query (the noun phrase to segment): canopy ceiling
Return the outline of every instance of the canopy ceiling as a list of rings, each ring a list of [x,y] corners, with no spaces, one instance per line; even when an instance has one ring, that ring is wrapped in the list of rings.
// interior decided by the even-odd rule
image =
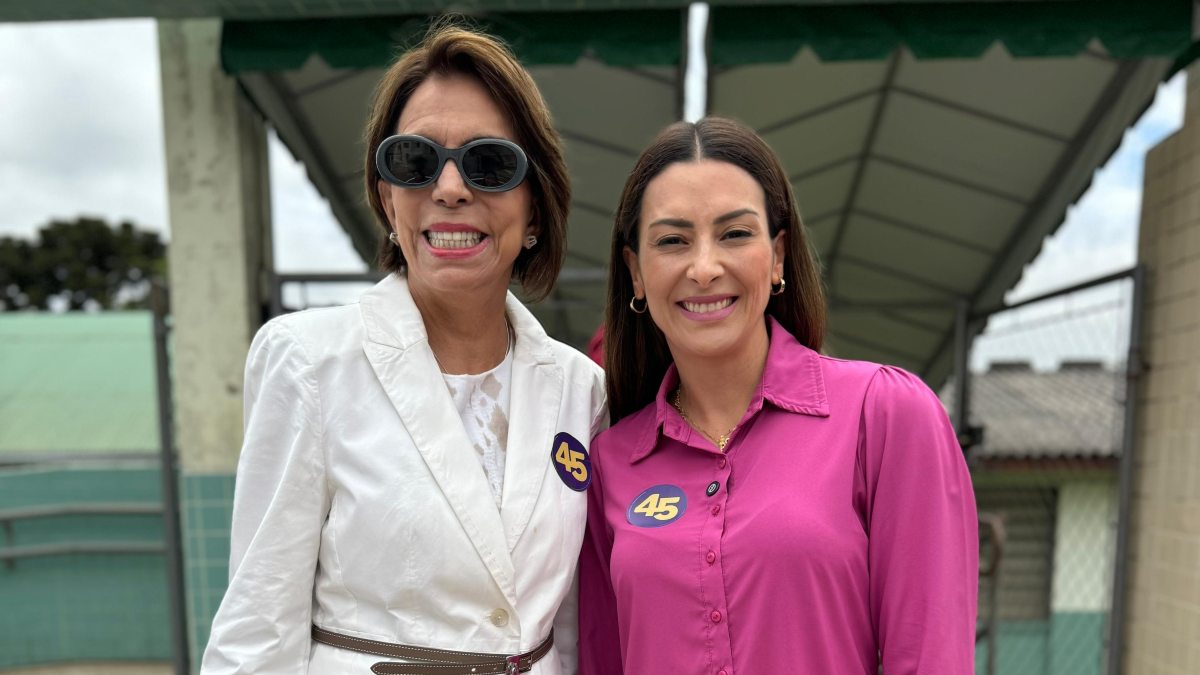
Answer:
[[[831,347],[838,356],[872,359],[907,367],[936,384],[949,370],[955,308],[962,302],[976,311],[998,304],[1136,119],[1152,100],[1158,84],[1191,58],[1192,3],[1188,0],[1147,1],[873,2],[804,2],[712,3],[708,110],[750,123],[779,152],[793,182],[814,247],[822,261],[832,302]],[[631,163],[657,130],[681,116],[685,2],[672,0],[478,0],[455,3],[512,44],[540,84],[566,142],[574,189],[567,268],[555,297],[535,309],[552,333],[579,345],[601,319],[612,212]],[[213,0],[170,3],[65,1],[0,5],[0,21],[103,16],[220,16],[228,19],[222,46],[224,62],[300,160],[364,259],[371,259],[378,235],[360,196],[360,135],[371,89],[396,49],[420,33],[424,13],[446,4],[432,0]]]

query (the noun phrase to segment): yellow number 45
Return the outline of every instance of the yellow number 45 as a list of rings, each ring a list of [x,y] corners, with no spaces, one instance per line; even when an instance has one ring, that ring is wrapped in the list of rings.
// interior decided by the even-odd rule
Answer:
[[[675,518],[678,514],[678,507],[675,505],[680,501],[680,497],[662,497],[657,493],[653,493],[635,507],[634,512],[643,514],[656,520],[665,521]]]
[[[555,452],[555,461],[561,465],[574,476],[574,478],[580,481],[586,481],[588,476],[587,466],[582,462],[585,456],[582,452],[571,450],[567,442],[563,441]]]

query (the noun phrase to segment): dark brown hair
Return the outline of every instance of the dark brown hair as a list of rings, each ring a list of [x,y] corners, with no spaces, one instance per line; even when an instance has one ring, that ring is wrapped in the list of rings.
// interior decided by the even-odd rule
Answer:
[[[662,332],[655,325],[649,313],[635,314],[628,306],[635,292],[629,271],[622,262],[625,246],[638,252],[638,229],[643,197],[648,184],[671,164],[706,159],[728,162],[744,170],[756,179],[764,191],[770,237],[786,230],[786,253],[784,265],[785,293],[770,297],[766,311],[802,344],[819,351],[825,334],[826,304],[818,267],[812,254],[788,177],[774,152],[756,133],[737,121],[710,116],[695,123],[679,122],[667,127],[640,156],[625,185],[618,208],[612,240],[606,317],[605,362],[609,410],[613,424],[653,402],[663,377],[673,360]]]
[[[377,262],[385,272],[401,272],[407,264],[400,249],[387,239],[391,229],[378,192],[379,175],[373,161],[377,147],[394,132],[400,114],[417,87],[434,76],[456,74],[473,76],[484,86],[515,127],[516,140],[529,157],[530,167],[526,178],[531,190],[534,225],[539,243],[532,249],[522,249],[514,264],[513,278],[520,282],[527,298],[535,301],[544,298],[553,288],[564,261],[566,246],[566,221],[570,198],[570,185],[560,138],[552,124],[551,114],[530,74],[499,39],[460,24],[460,19],[436,20],[421,42],[390,66],[378,84],[365,132],[364,186],[368,203],[383,230]]]

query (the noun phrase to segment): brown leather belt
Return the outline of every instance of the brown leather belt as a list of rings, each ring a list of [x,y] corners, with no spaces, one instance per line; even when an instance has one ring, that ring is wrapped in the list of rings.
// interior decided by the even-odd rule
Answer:
[[[372,655],[416,661],[420,663],[379,662],[373,665],[370,670],[377,675],[513,675],[530,671],[533,665],[547,654],[553,646],[553,631],[534,649],[523,654],[513,655],[453,651],[391,643],[360,638],[337,633],[312,625],[312,639],[326,645]]]

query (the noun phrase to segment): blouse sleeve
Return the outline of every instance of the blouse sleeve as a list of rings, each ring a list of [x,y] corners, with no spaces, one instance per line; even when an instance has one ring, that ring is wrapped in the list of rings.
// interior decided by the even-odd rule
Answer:
[[[619,635],[616,602],[609,575],[609,564],[612,547],[612,538],[605,518],[602,482],[601,457],[604,452],[599,438],[593,441],[592,465],[593,469],[592,482],[588,489],[587,525],[579,565],[579,675],[621,675],[624,669]]]
[[[859,460],[861,464],[869,545],[870,606],[885,673],[892,675],[938,674],[967,675],[973,672],[978,580],[978,523],[973,491],[963,454],[939,400],[917,377],[896,368],[884,367],[873,377],[864,404]]]
[[[321,435],[319,398],[313,368],[298,341],[284,325],[277,321],[267,324],[255,337],[248,356],[245,377],[245,433],[236,478],[231,537],[229,584],[214,621],[201,669],[203,675],[306,673],[309,655],[313,589],[321,529],[329,509]]]

